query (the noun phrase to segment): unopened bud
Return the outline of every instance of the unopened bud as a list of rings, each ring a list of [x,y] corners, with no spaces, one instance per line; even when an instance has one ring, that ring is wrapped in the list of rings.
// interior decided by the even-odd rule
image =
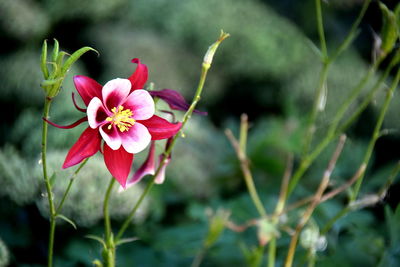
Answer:
[[[230,36],[230,34],[229,33],[225,33],[222,29],[218,40],[210,46],[209,47],[204,57],[203,62],[203,67],[206,67],[204,68],[209,69],[211,65],[213,58],[214,55],[217,49],[221,42]]]

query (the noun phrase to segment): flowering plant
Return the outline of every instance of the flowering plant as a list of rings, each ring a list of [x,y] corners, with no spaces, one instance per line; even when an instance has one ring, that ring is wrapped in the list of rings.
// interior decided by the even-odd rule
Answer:
[[[171,123],[155,114],[155,104],[149,92],[143,89],[148,77],[147,67],[136,58],[131,61],[137,64],[136,71],[127,79],[113,79],[102,86],[94,80],[85,76],[74,76],[74,84],[87,109],[80,108],[76,103],[73,95],[74,105],[80,111],[86,113],[85,117],[68,126],[59,126],[53,123],[50,124],[60,128],[70,128],[75,127],[84,121],[88,121],[89,126],[85,129],[77,141],[70,149],[62,167],[67,168],[77,164],[101,150],[104,156],[105,165],[116,180],[125,188],[127,180],[135,154],[140,152],[148,146],[151,140],[158,140],[170,138],[180,130],[182,123]],[[183,98],[179,93],[174,91],[175,96],[171,101],[185,103]]]
[[[135,57],[132,62],[138,65],[133,74],[127,78],[118,78],[110,80],[103,86],[87,76],[74,76],[74,82],[75,86],[86,108],[79,107],[72,92],[72,100],[76,109],[86,115],[70,125],[62,126],[48,120],[51,102],[60,90],[65,75],[71,65],[86,52],[94,49],[87,47],[81,49],[76,52],[62,66],[65,52],[60,52],[56,40],[52,58],[54,66],[54,72],[50,74],[47,67],[47,44],[45,40],[42,52],[42,70],[45,80],[42,85],[46,93],[46,98],[43,115],[42,154],[43,174],[47,192],[50,211],[50,230],[49,241],[48,266],[52,266],[54,238],[57,217],[75,225],[71,220],[60,213],[63,204],[73,183],[72,178],[57,208],[53,199],[52,184],[47,174],[46,154],[47,142],[47,124],[64,129],[73,128],[87,121],[88,126],[70,149],[61,168],[67,168],[80,164],[75,174],[84,166],[88,158],[100,151],[103,155],[105,164],[112,176],[109,186],[105,194],[103,206],[105,229],[104,239],[96,236],[87,236],[100,242],[103,246],[103,263],[97,260],[93,263],[97,265],[115,266],[116,246],[136,239],[121,239],[136,211],[154,183],[163,183],[165,176],[165,170],[171,158],[171,152],[179,133],[193,113],[207,114],[194,109],[202,92],[207,72],[211,65],[213,55],[221,42],[230,35],[221,32],[220,38],[209,48],[204,59],[199,85],[190,106],[179,92],[169,89],[165,89],[158,91],[148,91],[143,89],[148,77],[148,67]],[[135,184],[148,174],[153,175],[153,179],[149,183],[125,221],[115,238],[112,232],[108,209],[108,203],[115,180],[124,188]],[[156,110],[153,97],[161,99],[167,103],[172,110],[180,110],[185,112],[182,122],[171,122],[155,114]],[[141,167],[128,180],[135,154],[140,152],[150,145],[149,155]],[[155,140],[167,139],[165,150],[159,157],[157,166],[155,160]]]

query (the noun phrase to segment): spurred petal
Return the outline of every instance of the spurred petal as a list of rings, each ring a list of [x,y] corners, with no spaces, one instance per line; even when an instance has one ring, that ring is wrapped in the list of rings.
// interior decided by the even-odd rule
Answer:
[[[186,111],[188,110],[190,106],[186,101],[182,95],[178,92],[174,90],[170,89],[162,89],[164,90],[156,91],[152,91],[148,92],[154,97],[157,97],[163,100],[168,104],[171,109],[178,110]],[[200,115],[207,115],[207,112],[204,112],[197,110],[192,111]]]
[[[110,172],[115,179],[120,183],[124,189],[126,185],[126,181],[130,171],[134,156],[133,154],[129,153],[122,147],[117,150],[111,149],[105,142],[104,147],[104,160],[107,167]]]
[[[99,98],[95,97],[90,101],[90,102],[87,108],[87,115],[89,126],[94,129],[104,124],[106,119],[108,116],[107,111],[103,105],[103,104]]]
[[[158,116],[154,115],[150,119],[141,121],[136,121],[146,126],[152,137],[152,140],[156,140],[165,139],[170,137],[176,134],[180,129],[182,124],[180,122],[178,123],[171,123],[164,119]]]
[[[87,117],[84,117],[80,119],[73,123],[69,125],[63,126],[56,124],[50,121],[45,118],[41,118],[45,121],[51,125],[58,128],[65,129],[70,129],[75,127],[86,121],[87,121]]]
[[[156,184],[161,184],[163,183],[165,179],[165,175],[166,169],[170,162],[170,158],[166,158],[164,161],[164,156],[162,155],[159,156],[159,161],[161,165],[160,171],[159,172],[155,178],[155,180],[154,180]]]
[[[101,99],[102,99],[102,95],[101,90],[102,92],[102,86],[94,80],[88,77],[77,75],[79,76],[74,76],[74,83],[77,90],[85,104],[87,106],[93,97],[97,97]]]
[[[80,108],[77,104],[75,99],[75,95],[73,91],[72,93],[72,100],[74,105],[76,109],[82,112],[86,113],[86,109]]]
[[[121,139],[122,145],[129,153],[138,153],[145,149],[147,147],[151,140],[151,136],[148,130],[145,126],[140,123],[136,122],[129,130],[122,132],[118,133]]]
[[[135,184],[141,180],[144,176],[149,175],[154,175],[155,171],[155,157],[154,159],[155,151],[155,141],[152,141],[150,146],[149,153],[147,158],[144,162],[134,174],[132,178],[128,180],[127,185],[127,187],[131,186]]]
[[[85,159],[95,154],[100,148],[101,138],[97,130],[91,129],[93,128],[88,127],[81,135],[77,141],[72,147],[69,151],[62,167],[66,168],[70,167],[79,163]]]
[[[114,125],[109,124],[105,124],[105,125],[99,127],[99,129],[101,136],[108,145],[109,146],[114,150],[116,150],[120,148],[122,143],[121,140],[117,127]],[[108,126],[112,125],[111,126],[111,127]]]
[[[137,65],[137,67],[134,73],[128,78],[131,82],[132,86],[131,91],[138,89],[143,89],[146,82],[148,78],[148,70],[146,65],[139,62],[141,61],[137,58],[135,58],[130,62],[138,64]]]
[[[124,104],[123,103],[124,108],[129,109],[133,112],[133,118],[136,120],[145,120],[150,118],[154,115],[155,109],[155,107],[153,99],[149,93],[147,91],[138,89],[134,91],[129,95]]]
[[[108,108],[111,112],[111,109],[115,107],[118,108],[118,106],[125,102],[125,100],[128,96],[130,91],[131,85],[130,80],[126,79],[117,78],[107,82],[104,86],[102,91],[103,101],[107,109]]]

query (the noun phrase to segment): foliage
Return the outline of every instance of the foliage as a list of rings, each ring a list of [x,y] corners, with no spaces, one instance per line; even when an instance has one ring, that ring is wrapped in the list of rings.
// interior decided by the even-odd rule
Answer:
[[[253,0],[208,0],[200,1],[154,0],[118,1],[73,0],[1,0],[0,5],[0,39],[6,48],[0,53],[0,102],[3,107],[0,142],[0,201],[0,263],[9,261],[11,265],[41,264],[45,261],[47,241],[43,230],[35,232],[32,227],[45,228],[48,209],[45,190],[42,183],[40,162],[41,110],[44,94],[41,88],[39,48],[44,38],[52,48],[53,36],[61,42],[63,51],[71,52],[85,45],[96,48],[101,55],[85,55],[69,72],[51,110],[51,120],[62,125],[72,123],[80,114],[71,108],[71,93],[75,91],[72,78],[76,74],[89,75],[102,83],[117,75],[127,77],[135,67],[128,60],[139,56],[149,67],[153,89],[172,88],[182,92],[188,100],[192,97],[203,54],[212,37],[221,27],[233,35],[216,60],[199,109],[209,111],[209,117],[193,117],[173,153],[165,184],[156,186],[137,213],[126,235],[138,237],[138,241],[118,247],[118,263],[122,266],[188,266],[202,248],[209,222],[205,210],[222,208],[230,211],[229,221],[238,227],[259,216],[246,190],[235,154],[223,133],[224,128],[240,130],[235,116],[246,111],[250,117],[247,148],[249,163],[260,198],[269,214],[273,213],[289,153],[301,158],[307,123],[304,115],[311,110],[321,66],[313,43],[316,38],[313,0],[300,3]],[[327,249],[316,252],[316,266],[399,266],[399,234],[400,207],[394,192],[365,209],[356,210],[337,221],[326,235]],[[109,177],[100,157],[93,157],[78,175],[61,213],[76,223],[78,231],[60,220],[60,235],[66,239],[56,246],[56,266],[90,266],[93,259],[100,257],[101,249],[97,243],[81,236],[101,233],[102,203]],[[321,140],[331,124],[337,107],[349,97],[350,91],[367,72],[370,65],[370,51],[366,52],[364,43],[370,43],[368,30],[362,29],[360,42],[345,51],[330,67],[327,83],[327,102],[317,122],[314,145]],[[375,121],[392,78],[389,77],[360,118],[347,132],[348,138],[332,175],[329,188],[333,189],[348,181],[362,162]],[[242,231],[225,229],[204,255],[203,266],[240,266],[252,263],[266,264],[266,251],[259,247],[256,224]],[[398,91],[389,109],[383,126],[384,134],[378,141],[361,190],[361,198],[374,197],[390,176],[399,155],[396,148],[400,143],[398,133]],[[76,141],[82,128],[62,132],[49,127],[49,157],[50,175],[55,181],[55,199],[60,199],[74,170],[62,170],[61,166],[69,147]],[[323,5],[326,15],[327,39],[336,45],[350,26],[348,17],[361,7],[354,1],[338,1]],[[334,142],[317,157],[289,200],[289,204],[315,193],[336,146]],[[118,223],[128,214],[148,181],[148,177],[122,194],[113,191],[110,207],[112,221]],[[348,189],[317,207],[313,214],[311,223],[320,234],[324,227],[344,206],[352,192]],[[279,229],[277,265],[282,266],[290,239],[283,229]],[[371,6],[366,21],[379,34],[381,10],[377,4]],[[383,68],[373,75],[356,101],[346,113],[345,118],[351,114],[383,72]],[[302,215],[303,209],[278,218],[282,224],[293,226]],[[301,265],[308,259],[309,247],[297,249],[296,257]],[[135,158],[135,170],[144,160],[144,153]],[[165,147],[161,141],[157,146],[159,152]],[[392,190],[399,190],[396,179]],[[34,216],[39,210],[43,217]]]

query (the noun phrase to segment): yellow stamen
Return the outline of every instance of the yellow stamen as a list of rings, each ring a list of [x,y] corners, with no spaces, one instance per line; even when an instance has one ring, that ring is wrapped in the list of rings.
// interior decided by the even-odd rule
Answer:
[[[133,115],[132,111],[129,109],[125,109],[124,111],[124,107],[120,105],[117,110],[117,108],[116,107],[112,108],[113,115],[111,117],[107,117],[106,120],[107,121],[111,122],[109,126],[108,125],[108,129],[111,129],[112,125],[116,125],[119,129],[121,132],[128,131],[130,127],[134,125],[135,121],[132,117]]]

